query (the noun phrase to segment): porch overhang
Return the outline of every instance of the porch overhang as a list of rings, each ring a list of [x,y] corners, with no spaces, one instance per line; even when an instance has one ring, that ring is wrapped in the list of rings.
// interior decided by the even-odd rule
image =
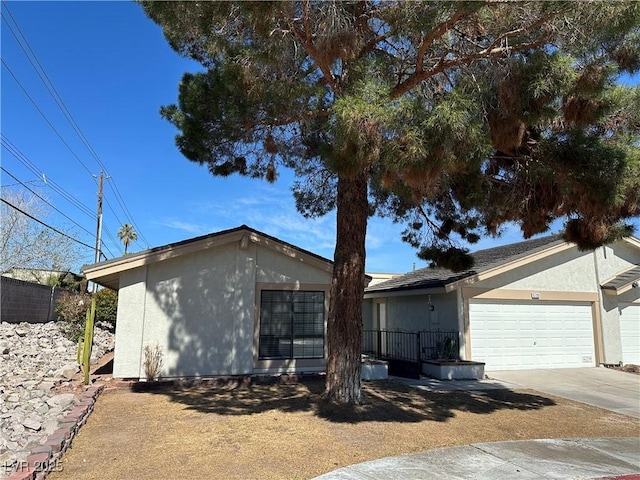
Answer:
[[[637,265],[617,275],[601,285],[602,292],[608,295],[615,296],[622,294],[634,288],[638,288],[640,285],[640,265]]]

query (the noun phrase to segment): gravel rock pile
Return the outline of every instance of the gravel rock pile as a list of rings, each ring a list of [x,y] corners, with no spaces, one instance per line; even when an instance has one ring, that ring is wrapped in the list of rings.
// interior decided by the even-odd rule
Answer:
[[[12,324],[0,322],[0,479],[8,475],[18,462],[25,460],[31,450],[47,441],[48,436],[58,428],[58,420],[76,404],[76,396],[72,393],[57,394],[51,389],[56,385],[70,381],[81,370],[76,360],[77,345],[62,336],[56,323],[30,324],[26,323]],[[92,352],[92,363],[114,348],[114,335],[106,330],[96,327]]]

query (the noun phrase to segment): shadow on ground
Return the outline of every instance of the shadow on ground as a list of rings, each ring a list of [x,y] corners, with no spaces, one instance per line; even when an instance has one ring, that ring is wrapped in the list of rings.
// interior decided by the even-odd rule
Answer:
[[[288,412],[310,411],[329,421],[343,423],[376,422],[420,422],[426,420],[445,422],[460,412],[479,414],[489,414],[501,410],[537,410],[557,404],[552,399],[537,395],[504,389],[499,390],[438,392],[418,390],[399,382],[390,380],[364,383],[365,404],[355,406],[337,405],[321,398],[325,382],[319,378],[291,383],[276,382],[252,383],[234,380],[218,381],[198,386],[182,386],[173,382],[167,383],[137,383],[132,386],[132,391],[168,396],[172,401],[184,404],[188,410],[221,415],[251,415],[273,410]]]

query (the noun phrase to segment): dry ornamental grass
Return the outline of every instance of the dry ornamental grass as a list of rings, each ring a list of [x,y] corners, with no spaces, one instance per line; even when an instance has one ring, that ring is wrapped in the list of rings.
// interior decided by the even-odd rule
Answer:
[[[531,391],[491,390],[479,392],[425,392],[391,380],[365,383],[366,404],[349,408],[327,403],[320,398],[324,383],[319,380],[306,380],[299,383],[224,384],[216,386],[184,388],[168,387],[145,391],[111,390],[101,395],[89,420],[63,458],[60,471],[49,475],[50,480],[75,479],[172,479],[179,478],[226,479],[297,479],[310,478],[347,465],[387,456],[418,452],[429,449],[483,442],[541,438],[608,437],[639,436],[640,420],[584,404]]]

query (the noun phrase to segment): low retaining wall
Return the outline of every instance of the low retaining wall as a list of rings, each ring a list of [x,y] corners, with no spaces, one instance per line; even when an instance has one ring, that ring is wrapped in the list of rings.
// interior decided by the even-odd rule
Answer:
[[[59,428],[50,435],[44,444],[32,450],[26,461],[17,464],[16,471],[9,475],[5,480],[44,480],[49,472],[61,469],[60,460],[64,452],[68,449],[81,426],[85,424],[94,407],[95,401],[104,388],[104,385],[93,385],[84,392],[75,407],[64,417],[60,420]]]
[[[376,360],[367,359],[362,361],[361,370],[361,380],[379,380],[388,379],[388,364],[386,361]]]
[[[426,376],[440,380],[479,380],[484,378],[484,371],[485,363],[479,362],[459,360],[461,361],[441,361],[435,360],[422,362],[422,373]]]

